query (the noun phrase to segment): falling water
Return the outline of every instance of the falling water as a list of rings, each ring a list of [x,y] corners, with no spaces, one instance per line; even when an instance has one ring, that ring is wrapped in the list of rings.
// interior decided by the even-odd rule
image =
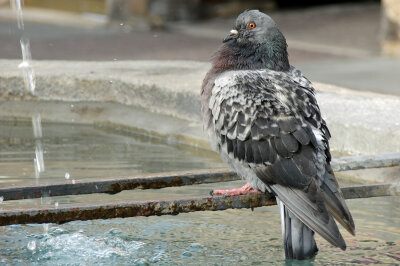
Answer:
[[[23,18],[22,7],[23,2],[20,1],[22,0],[10,0],[10,4],[13,10],[17,11],[16,12],[18,27],[19,29],[23,30],[24,28]]]
[[[39,113],[36,113],[36,114],[32,116],[32,124],[33,134],[36,140],[37,139],[42,138],[42,133],[41,118]]]
[[[36,147],[35,148],[35,156],[34,160],[35,170],[35,177],[38,179],[40,177],[40,173],[44,171],[45,170],[44,163],[43,153],[42,140],[42,132],[41,119],[40,114],[36,114],[32,116],[32,123],[33,133],[35,140]]]
[[[21,37],[20,42],[23,60],[18,66],[23,72],[25,87],[33,94],[34,94],[36,85],[35,74],[34,70],[31,64],[31,58],[30,43],[29,38],[23,37]]]
[[[31,57],[30,41],[28,37],[24,36],[23,32],[24,30],[23,12],[22,10],[23,4],[23,0],[10,0],[10,6],[16,13],[18,28],[21,32],[20,44],[21,48],[22,56],[22,62],[18,66],[22,71],[24,79],[24,83],[26,88],[31,94],[35,93],[36,84],[35,73],[33,68],[31,64],[32,56]],[[32,117],[32,123],[33,133],[35,140],[35,156],[34,161],[35,171],[35,175],[37,182],[41,172],[45,171],[44,163],[42,141],[42,132],[41,119],[40,114],[34,114]]]
[[[30,42],[28,38],[21,34],[20,43],[22,54],[23,61],[18,67],[22,69],[24,78],[25,87],[34,95],[36,85],[35,74],[34,70],[31,64],[31,59]],[[22,0],[10,0],[10,4],[13,9],[16,13],[18,28],[20,30],[23,32],[24,29],[23,14],[22,10],[23,2]]]

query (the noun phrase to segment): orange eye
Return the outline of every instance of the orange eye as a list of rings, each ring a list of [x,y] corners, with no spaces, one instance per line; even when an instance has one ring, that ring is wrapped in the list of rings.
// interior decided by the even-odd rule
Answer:
[[[248,29],[254,29],[256,26],[257,25],[253,22],[251,22],[247,25]]]

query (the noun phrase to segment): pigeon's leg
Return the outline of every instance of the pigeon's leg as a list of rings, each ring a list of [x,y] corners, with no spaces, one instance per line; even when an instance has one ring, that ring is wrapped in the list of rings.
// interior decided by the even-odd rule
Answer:
[[[214,190],[210,192],[211,195],[216,196],[226,195],[229,196],[239,195],[252,194],[262,194],[262,192],[258,190],[254,190],[250,185],[247,184],[243,186],[242,187],[229,190]]]

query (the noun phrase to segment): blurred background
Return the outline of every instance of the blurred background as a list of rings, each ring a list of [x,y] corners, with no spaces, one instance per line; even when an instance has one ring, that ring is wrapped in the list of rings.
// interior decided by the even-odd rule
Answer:
[[[329,0],[325,1],[309,0],[254,0],[250,1],[230,0],[77,0],[63,1],[41,0],[24,0],[23,15],[25,26],[24,34],[30,39],[32,58],[36,60],[185,60],[208,61],[232,26],[237,15],[246,9],[256,8],[269,14],[278,24],[288,40],[291,64],[301,69],[310,79],[355,89],[400,95],[399,81],[400,31],[400,0]],[[19,44],[20,34],[16,22],[16,15],[9,0],[0,0],[0,59],[21,59],[21,52]]]

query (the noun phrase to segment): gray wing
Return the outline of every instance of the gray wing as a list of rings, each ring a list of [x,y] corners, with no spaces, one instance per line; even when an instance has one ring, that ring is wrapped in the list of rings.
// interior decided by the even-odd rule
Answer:
[[[320,113],[309,120],[312,124],[312,120],[316,119],[320,119],[321,126],[319,129],[323,134],[322,147],[320,147],[324,152],[326,157],[325,170],[320,185],[321,190],[324,192],[323,195],[326,204],[329,211],[344,228],[353,235],[355,235],[355,227],[353,219],[344,200],[344,198],[330,165],[331,157],[328,140],[329,140],[331,136],[325,121],[321,118]],[[314,95],[314,90],[310,81],[303,76],[301,72],[292,66],[290,70],[293,80],[307,91],[312,93],[307,95],[312,98],[312,109],[319,113],[320,112]],[[313,124],[317,124],[315,121]]]
[[[217,138],[217,143],[220,151],[228,154],[231,159],[246,163],[255,172],[259,179],[263,181],[297,217],[331,243],[345,249],[345,243],[330,213],[342,223],[347,225],[346,229],[354,233],[354,223],[343,199],[333,174],[325,175],[331,156],[329,152],[328,140],[330,135],[325,123],[321,117],[319,108],[316,101],[313,88],[308,84],[301,84],[300,77],[279,72],[265,70],[261,71],[245,71],[229,73],[216,79],[209,103],[209,107],[212,113],[213,123]],[[324,180],[328,177],[333,178],[334,182]]]

